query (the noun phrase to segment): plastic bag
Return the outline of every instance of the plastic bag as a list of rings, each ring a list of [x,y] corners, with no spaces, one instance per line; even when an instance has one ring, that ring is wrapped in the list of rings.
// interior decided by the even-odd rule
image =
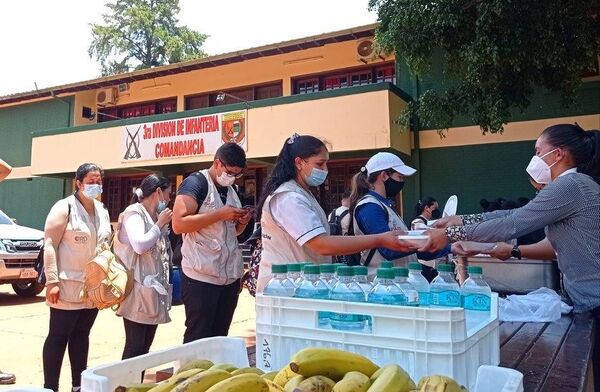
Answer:
[[[503,321],[534,322],[552,322],[561,318],[561,314],[564,306],[569,306],[563,304],[560,297],[554,290],[544,287],[524,295],[511,295],[504,299],[499,299],[499,319]]]

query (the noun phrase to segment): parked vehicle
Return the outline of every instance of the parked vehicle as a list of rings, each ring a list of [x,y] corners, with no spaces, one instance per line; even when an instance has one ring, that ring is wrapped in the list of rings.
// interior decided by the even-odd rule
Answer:
[[[15,292],[20,296],[30,297],[35,296],[41,292],[44,288],[44,282],[38,282],[38,277],[43,269],[42,261],[39,257],[43,244],[44,232],[39,230],[19,225],[8,216],[4,212],[0,210],[0,284],[11,284]]]

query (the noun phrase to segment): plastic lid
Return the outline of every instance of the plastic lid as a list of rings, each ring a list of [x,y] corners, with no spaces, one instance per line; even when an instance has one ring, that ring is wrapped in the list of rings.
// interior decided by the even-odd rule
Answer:
[[[391,268],[379,268],[377,271],[377,276],[378,278],[387,279],[393,279],[395,276],[394,270]]]
[[[394,263],[390,261],[385,260],[381,262],[380,267],[381,268],[392,268],[394,267]]]
[[[342,263],[333,263],[333,264],[336,269],[336,272],[339,267],[347,266],[346,264]]]
[[[276,264],[272,265],[272,272],[273,274],[282,273],[287,273],[288,267],[287,269],[288,265],[286,264]]]
[[[321,265],[320,266],[320,273],[334,273],[336,269],[336,267],[332,264],[323,264]]]
[[[368,275],[368,268],[365,266],[355,266],[353,267],[354,271],[354,275]]]
[[[454,268],[451,264],[441,264],[437,266],[437,270],[440,272],[453,272]]]
[[[409,263],[408,265],[408,269],[411,270],[421,270],[422,272],[422,265],[419,263]]]
[[[396,277],[408,277],[409,272],[407,268],[401,267],[395,267],[393,268]]]
[[[311,264],[307,264],[303,267],[304,269],[303,270],[305,274],[312,274],[317,275],[320,273],[320,269],[319,265]]]
[[[297,263],[287,264],[287,272],[300,272],[302,269],[302,264]]]
[[[346,266],[339,266],[337,269],[337,275],[340,276],[354,276],[354,271],[352,267]]]
[[[467,270],[469,274],[473,273],[478,274],[482,274],[483,272],[483,268],[480,266],[469,266],[467,269]]]

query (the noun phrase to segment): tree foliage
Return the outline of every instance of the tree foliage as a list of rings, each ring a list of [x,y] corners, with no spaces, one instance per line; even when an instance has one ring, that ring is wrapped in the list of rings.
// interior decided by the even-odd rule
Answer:
[[[573,103],[582,74],[593,70],[595,57],[600,53],[600,0],[369,0],[369,8],[377,11],[380,24],[376,33],[377,46],[386,51],[395,51],[398,58],[406,61],[411,72],[418,76],[424,76],[430,71],[434,56],[439,56],[441,62],[443,85],[425,92],[409,105],[402,118],[403,122],[418,120],[424,125],[442,130],[447,129],[458,116],[467,116],[481,127],[482,132],[503,132],[503,125],[509,121],[511,110],[528,108],[533,91],[539,87],[560,94],[564,106]]]
[[[129,71],[133,69],[141,69],[198,58],[207,56],[202,50],[202,45],[208,36],[179,25],[176,16],[180,11],[179,0],[113,0],[104,5],[111,11],[102,15],[104,24],[91,24],[93,39],[88,51],[90,56],[100,62],[103,76]]]

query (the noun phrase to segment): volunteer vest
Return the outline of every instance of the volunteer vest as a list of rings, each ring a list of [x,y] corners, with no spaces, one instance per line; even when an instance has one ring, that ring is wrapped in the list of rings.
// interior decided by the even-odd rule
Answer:
[[[397,229],[408,230],[402,218],[391,208],[372,195],[368,194],[357,203],[357,205],[355,209],[362,205],[369,203],[373,203],[386,209],[388,213],[388,227],[392,230]],[[376,250],[368,266],[368,273],[370,278],[376,276],[376,271],[381,263],[385,259],[378,250]],[[411,262],[419,262],[415,254],[412,254],[408,256],[393,260],[395,266],[406,266]],[[355,235],[364,235],[359,226],[355,216],[353,220],[353,226]],[[370,250],[366,250],[361,252],[362,259],[361,262],[364,262]]]
[[[242,253],[239,247],[236,231],[236,222],[228,221],[220,221],[198,231],[190,233],[184,233],[181,250],[182,256],[182,269],[186,276],[195,280],[217,285],[226,285],[232,283],[243,276],[243,264]],[[200,207],[198,213],[207,213],[212,212],[224,206],[219,194],[217,188],[207,170],[204,170],[200,173],[206,177],[208,185],[208,191],[205,199]],[[229,186],[226,203],[231,206],[241,208],[241,203],[233,187]]]
[[[93,308],[93,306],[82,298],[82,290],[84,286],[86,264],[97,255],[97,246],[103,242],[109,241],[112,232],[108,213],[101,202],[94,199],[95,217],[90,217],[83,206],[73,194],[57,203],[66,203],[70,206],[67,226],[59,244],[56,249],[57,255],[58,284],[60,291],[58,302],[54,304],[46,302],[50,306],[58,309],[71,310]]]
[[[329,226],[326,214],[318,203],[314,196],[299,185],[293,179],[279,186],[271,195],[269,195],[266,199],[262,209],[261,221],[262,241],[262,251],[257,284],[257,292],[262,292],[264,288],[272,276],[271,267],[274,264],[289,264],[294,263],[309,262],[317,264],[331,263],[333,259],[329,256],[323,256],[316,253],[311,250],[306,245],[300,246],[296,241],[273,217],[270,208],[270,201],[275,195],[286,192],[295,192],[304,196],[310,203],[312,209],[318,216],[327,232],[329,234]]]
[[[166,230],[161,233],[156,245],[141,255],[136,253],[131,245],[123,243],[115,236],[113,248],[115,255],[124,263],[128,270],[132,272],[134,280],[132,291],[121,304],[117,311],[117,315],[124,317],[129,320],[144,324],[159,324],[171,321],[168,311],[170,310],[172,290],[168,280],[168,276],[171,253],[167,232]],[[127,207],[124,212],[119,215],[117,233],[124,229],[123,223],[126,217],[133,214],[138,214],[143,218],[146,233],[153,227],[154,222],[142,204],[136,203]],[[131,236],[127,237],[131,240]]]

